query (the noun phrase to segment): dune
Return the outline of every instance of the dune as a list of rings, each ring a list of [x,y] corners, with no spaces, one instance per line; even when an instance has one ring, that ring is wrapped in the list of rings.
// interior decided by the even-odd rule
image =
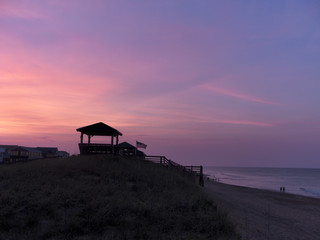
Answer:
[[[219,211],[213,201],[208,200],[201,187],[181,172],[154,163],[131,157],[125,157],[109,155],[84,155],[65,158],[56,158],[35,160],[27,162],[12,164],[5,164],[0,166],[0,240],[5,239],[33,240],[58,239],[111,239],[115,240],[130,239],[217,239],[240,239],[233,225],[223,212]]]

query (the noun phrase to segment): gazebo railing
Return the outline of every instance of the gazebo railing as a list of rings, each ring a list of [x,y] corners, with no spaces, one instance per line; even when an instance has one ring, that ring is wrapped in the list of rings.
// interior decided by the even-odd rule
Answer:
[[[91,143],[90,144],[86,143],[79,143],[79,146],[80,154],[112,154],[113,152],[112,146],[111,144],[107,144]],[[114,146],[114,151],[116,151],[117,146]]]

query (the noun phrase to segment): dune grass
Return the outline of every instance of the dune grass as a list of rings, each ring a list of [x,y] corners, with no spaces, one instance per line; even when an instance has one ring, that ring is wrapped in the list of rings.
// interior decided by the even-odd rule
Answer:
[[[50,159],[0,166],[0,239],[238,239],[233,227],[226,218],[225,214],[218,211],[214,203],[207,200],[200,187],[193,182],[187,180],[184,176],[155,164],[135,159],[124,158],[109,156],[78,156],[65,159]]]

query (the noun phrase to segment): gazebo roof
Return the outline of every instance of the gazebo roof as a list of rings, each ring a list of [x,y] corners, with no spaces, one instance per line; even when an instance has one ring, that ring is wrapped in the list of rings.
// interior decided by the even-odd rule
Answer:
[[[77,129],[77,131],[83,133],[87,135],[96,136],[122,136],[122,133],[115,129],[101,122],[94,124],[83,127]]]

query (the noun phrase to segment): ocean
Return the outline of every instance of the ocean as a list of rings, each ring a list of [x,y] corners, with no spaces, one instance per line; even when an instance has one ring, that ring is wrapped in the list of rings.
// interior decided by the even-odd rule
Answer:
[[[204,167],[204,174],[208,175],[209,178],[214,179],[222,183],[241,186],[270,190],[276,191],[280,191],[280,187],[285,187],[285,192],[296,194],[320,198],[320,169],[302,168],[266,168],[244,167]]]

